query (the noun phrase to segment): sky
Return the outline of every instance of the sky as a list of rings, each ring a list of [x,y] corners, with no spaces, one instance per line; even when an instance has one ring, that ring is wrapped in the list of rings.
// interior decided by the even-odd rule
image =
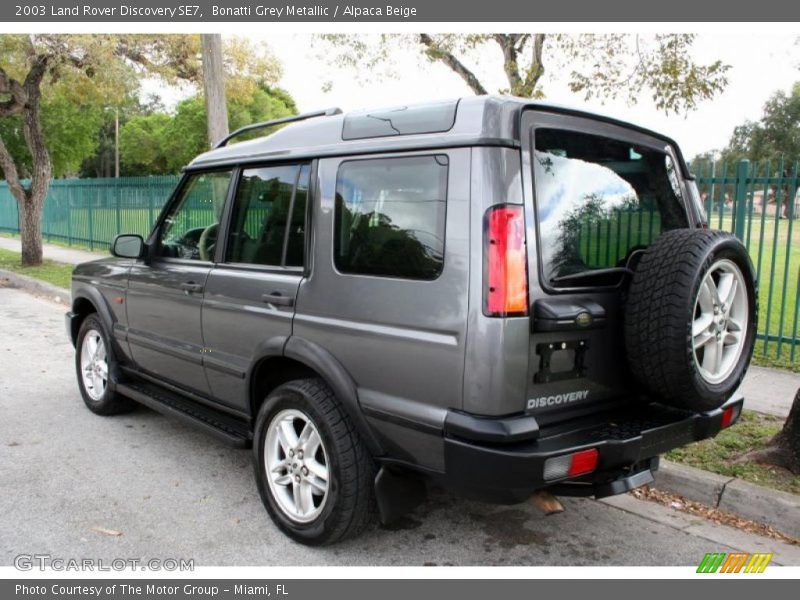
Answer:
[[[798,36],[760,33],[746,34],[718,34],[707,33],[697,35],[692,56],[702,64],[719,59],[730,66],[728,87],[712,100],[702,102],[697,109],[687,115],[665,115],[654,107],[647,93],[633,107],[621,100],[587,102],[567,89],[565,79],[551,72],[545,88],[546,100],[604,113],[663,133],[677,140],[688,159],[704,151],[725,147],[734,127],[748,119],[757,121],[767,98],[778,89],[789,91],[793,83],[800,80],[800,46],[797,42]],[[322,50],[308,34],[272,34],[253,37],[258,41],[266,42],[283,65],[283,76],[278,85],[289,91],[302,111],[338,106],[344,110],[384,107],[407,103],[469,95],[470,91],[460,78],[441,64],[426,64],[414,52],[401,50],[395,53],[392,67],[395,77],[365,81],[354,70],[332,66],[321,54]],[[497,50],[491,45],[486,55],[480,57],[476,70],[499,74],[490,81],[497,86],[504,85]],[[330,91],[322,89],[326,82],[334,83]]]

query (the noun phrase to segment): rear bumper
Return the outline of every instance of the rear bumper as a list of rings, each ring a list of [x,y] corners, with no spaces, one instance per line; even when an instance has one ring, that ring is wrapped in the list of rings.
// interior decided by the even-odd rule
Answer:
[[[601,497],[621,493],[652,481],[652,473],[658,466],[658,455],[677,447],[714,436],[722,429],[723,415],[728,408],[733,409],[732,425],[741,413],[744,397],[736,395],[718,409],[700,413],[688,412],[653,404],[598,414],[539,430],[535,439],[505,443],[485,441],[486,423],[479,425],[473,440],[464,425],[448,432],[445,438],[445,465],[444,484],[470,496],[494,502],[513,503],[523,501],[536,489],[551,488],[557,494]],[[579,477],[547,480],[543,477],[546,460],[592,448],[598,450],[597,470]]]

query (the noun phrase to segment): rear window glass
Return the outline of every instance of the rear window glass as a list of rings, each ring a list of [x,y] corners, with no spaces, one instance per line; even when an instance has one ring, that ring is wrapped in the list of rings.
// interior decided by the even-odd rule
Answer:
[[[541,128],[534,131],[534,174],[542,270],[545,283],[555,287],[574,287],[580,280],[568,276],[596,269],[625,266],[632,253],[647,246],[664,231],[688,226],[676,165],[667,152],[614,139],[580,132]]]
[[[447,155],[437,155],[350,161],[342,163],[337,176],[335,217],[334,262],[339,272],[357,274],[429,280],[437,278],[443,268],[448,164]]]

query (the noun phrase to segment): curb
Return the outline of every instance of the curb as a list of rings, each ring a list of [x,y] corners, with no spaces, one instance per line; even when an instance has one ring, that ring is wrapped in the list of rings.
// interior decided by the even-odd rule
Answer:
[[[4,269],[0,269],[0,285],[5,280],[11,286],[58,303],[68,305],[71,297],[71,291],[34,278]]]
[[[655,474],[654,488],[678,494],[688,499],[771,526],[785,534],[800,538],[800,496],[756,485],[734,478],[721,475],[662,459],[659,470]]]

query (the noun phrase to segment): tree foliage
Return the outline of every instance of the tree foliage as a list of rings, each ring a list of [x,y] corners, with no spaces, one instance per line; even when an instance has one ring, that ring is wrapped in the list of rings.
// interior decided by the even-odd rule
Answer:
[[[104,120],[104,108],[103,103],[88,97],[76,101],[70,98],[70,94],[60,89],[50,91],[42,103],[41,114],[42,128],[51,159],[53,177],[60,178],[76,172],[85,158],[92,155],[97,150],[98,142],[97,133]],[[32,169],[32,158],[23,135],[23,120],[20,114],[0,120],[0,135],[15,160],[21,177],[30,178]]]
[[[339,66],[354,68],[370,77],[382,73],[381,67],[390,64],[398,51],[411,50],[430,62],[443,64],[460,77],[472,92],[480,95],[492,92],[539,99],[545,95],[548,72],[567,77],[569,88],[586,99],[597,98],[602,100],[621,97],[632,104],[649,95],[656,107],[667,113],[684,113],[695,108],[700,101],[714,97],[727,85],[728,66],[719,61],[701,65],[692,59],[691,52],[695,36],[690,34],[661,34],[650,36],[623,34],[554,35],[526,33],[506,34],[422,34],[413,35],[381,35],[329,34],[319,36],[326,59]],[[502,79],[504,84],[491,85]]]
[[[746,121],[735,128],[728,144],[721,152],[721,158],[728,161],[747,159],[753,161],[778,160],[782,158],[789,162],[800,159],[800,82],[797,82],[788,94],[783,91],[775,92],[764,105],[762,117],[757,121]]]
[[[161,174],[176,173],[196,156],[207,149],[205,105],[202,96],[193,96],[180,102],[177,106],[174,115],[158,112],[133,117],[122,126],[120,134],[120,150],[123,174]],[[228,117],[232,130],[256,122],[298,113],[292,98],[284,90],[263,85],[255,88],[249,98],[236,95],[228,98]]]
[[[24,80],[33,56],[43,56],[47,62],[46,72],[41,81],[41,128],[50,158],[53,177],[65,177],[82,172],[81,166],[87,161],[90,173],[98,173],[98,151],[102,148],[113,153],[113,113],[118,110],[122,121],[143,112],[138,97],[142,77],[156,77],[168,84],[186,84],[201,90],[202,78],[200,35],[87,35],[0,36],[0,69],[9,78],[20,82]],[[242,38],[224,39],[224,60],[229,100],[247,105],[260,85],[271,84],[281,77],[280,65],[267,47]],[[21,178],[30,178],[32,174],[31,153],[24,136],[22,111],[0,117],[0,138],[5,144]],[[0,87],[0,101],[7,94]]]
[[[31,178],[33,169],[31,149],[24,129],[25,109],[24,102],[14,102],[13,82],[22,83],[30,74],[34,65],[42,65],[41,79],[37,85],[40,96],[37,116],[52,166],[52,175],[59,177],[75,171],[83,159],[96,149],[96,133],[103,120],[104,107],[120,102],[136,88],[135,74],[130,66],[113,59],[113,44],[108,36],[52,36],[0,36],[0,71],[9,83],[0,93],[6,97],[8,109],[0,121],[0,137],[5,145],[20,177]]]
[[[10,191],[19,204],[23,265],[39,265],[42,259],[41,236],[41,214],[53,169],[52,150],[60,148],[54,140],[63,140],[63,132],[69,127],[58,120],[74,109],[103,98],[113,102],[132,82],[132,70],[126,62],[113,60],[117,46],[112,36],[13,35],[0,37],[0,116],[12,139],[0,138],[0,165]],[[55,128],[50,137],[44,131],[47,114],[55,117],[48,123]],[[73,133],[91,125],[89,116],[86,122],[78,124]],[[29,182],[23,181],[28,170]],[[79,142],[87,138],[79,135]]]
[[[119,108],[137,89],[141,76],[157,77],[169,83],[186,82],[196,86],[202,79],[199,35],[85,35],[33,34],[0,36],[0,168],[20,208],[23,265],[41,264],[41,213],[51,176],[75,171],[84,159],[97,147],[105,120],[101,112],[108,107]],[[230,42],[225,65],[234,95],[252,96],[256,84],[249,80],[256,72],[262,81],[271,81],[280,75],[279,65],[272,56],[247,41],[234,39]]]

